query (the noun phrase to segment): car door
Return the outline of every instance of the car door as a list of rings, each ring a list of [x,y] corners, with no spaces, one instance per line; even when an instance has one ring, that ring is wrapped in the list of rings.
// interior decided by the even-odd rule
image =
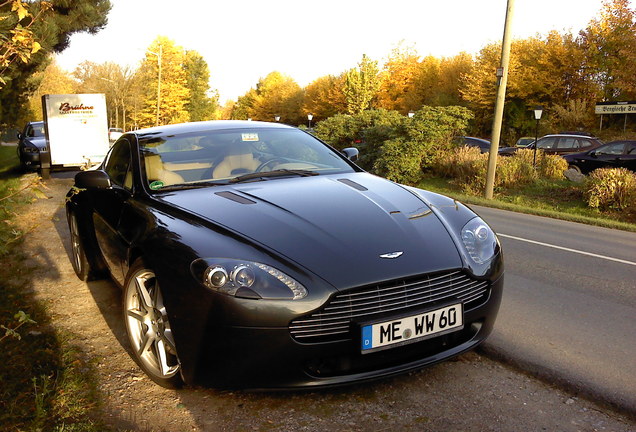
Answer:
[[[599,168],[612,168],[619,167],[620,159],[623,154],[625,145],[623,142],[619,142],[600,147],[592,151],[590,155],[588,167],[589,171]]]
[[[623,154],[619,158],[619,160],[616,166],[628,169],[636,173],[636,141],[625,141],[625,146]]]
[[[539,139],[539,140],[536,145],[537,149],[540,149],[545,151],[546,153],[551,154],[555,152],[555,150],[557,142],[557,138],[555,137],[546,137]]]
[[[93,200],[94,214],[93,219],[97,241],[105,261],[115,280],[123,284],[124,277],[124,269],[122,264],[126,258],[128,244],[125,238],[120,234],[119,229],[121,217],[132,195],[131,145],[128,140],[124,139],[117,142],[111,149],[106,158],[102,169],[107,173],[111,181],[111,188],[105,189],[96,189],[93,193]]]
[[[555,149],[553,149],[552,153],[560,155],[565,154],[578,152],[581,146],[578,138],[574,137],[559,137],[558,141]]]

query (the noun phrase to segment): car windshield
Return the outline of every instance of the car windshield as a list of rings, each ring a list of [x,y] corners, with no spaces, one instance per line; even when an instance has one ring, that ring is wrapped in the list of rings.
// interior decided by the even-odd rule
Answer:
[[[44,125],[42,124],[33,124],[28,128],[27,135],[29,137],[44,137],[45,135]]]
[[[144,138],[140,140],[140,148],[144,169],[145,180],[151,190],[201,187],[211,185],[267,180],[291,176],[305,176],[351,172],[355,171],[345,160],[315,138],[308,134],[296,129],[268,128],[245,128],[170,135],[169,136]]]

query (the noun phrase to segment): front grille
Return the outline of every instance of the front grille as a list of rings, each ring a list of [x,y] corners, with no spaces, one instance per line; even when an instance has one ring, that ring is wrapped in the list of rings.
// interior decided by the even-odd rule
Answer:
[[[454,271],[441,274],[427,275],[412,279],[394,281],[355,289],[335,295],[324,307],[310,315],[293,320],[289,326],[292,337],[299,342],[313,343],[352,339],[351,330],[351,322],[371,321],[380,315],[389,313],[399,315],[406,312],[419,310],[452,300],[458,300],[463,302],[466,311],[481,304],[488,297],[488,282],[475,280],[460,271]]]

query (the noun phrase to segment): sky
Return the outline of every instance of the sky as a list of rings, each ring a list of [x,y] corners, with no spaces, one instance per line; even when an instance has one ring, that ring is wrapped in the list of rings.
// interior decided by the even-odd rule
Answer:
[[[71,46],[57,56],[58,64],[69,72],[85,60],[100,63],[109,61],[137,68],[152,41],[159,35],[167,36],[185,49],[198,51],[209,64],[211,87],[219,91],[221,102],[241,96],[273,70],[290,76],[303,87],[322,76],[335,75],[356,66],[364,54],[381,64],[399,43],[414,47],[420,56],[450,57],[463,51],[475,54],[488,43],[501,41],[503,34],[507,0],[323,0],[310,2],[303,0],[181,0],[111,0],[112,7],[106,27],[95,35],[79,34],[71,36]],[[512,37],[518,39],[547,34],[551,30],[578,32],[600,13],[603,0],[515,0],[511,29]]]

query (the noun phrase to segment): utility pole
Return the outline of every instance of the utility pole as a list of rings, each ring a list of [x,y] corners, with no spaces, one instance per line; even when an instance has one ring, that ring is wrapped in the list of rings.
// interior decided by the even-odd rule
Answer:
[[[486,183],[485,198],[489,200],[493,198],[494,183],[498,152],[498,148],[501,134],[501,129],[507,82],[511,40],[510,34],[514,5],[514,0],[507,0],[507,7],[502,45],[501,63],[497,71],[498,87],[495,108],[495,114],[493,122],[491,143],[488,162],[488,167]]]

